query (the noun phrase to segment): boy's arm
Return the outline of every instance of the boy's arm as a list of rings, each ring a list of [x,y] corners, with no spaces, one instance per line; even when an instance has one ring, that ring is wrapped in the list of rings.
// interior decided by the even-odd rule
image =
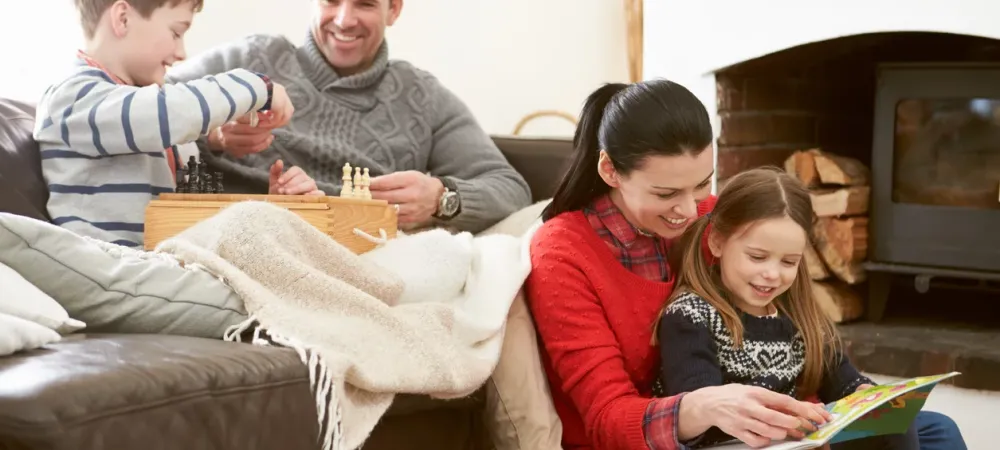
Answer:
[[[861,374],[850,361],[842,349],[835,352],[834,363],[830,365],[825,372],[823,380],[817,394],[821,402],[826,404],[840,399],[856,391],[860,386],[865,384],[874,385],[876,384],[873,380]]]
[[[141,87],[116,84],[103,72],[93,67],[81,71],[45,96],[39,110],[39,119],[36,125],[35,138],[50,148],[64,145],[67,151],[86,157],[98,157],[116,154],[161,152],[168,147],[193,141],[210,130],[248,112],[268,109],[271,100],[272,84],[266,76],[239,69],[183,83]]]
[[[704,387],[723,385],[722,370],[718,362],[716,344],[709,327],[711,310],[702,299],[693,296],[685,297],[681,296],[675,302],[659,320],[657,335],[659,342],[661,358],[660,379],[666,395],[670,396],[691,392]],[[735,438],[712,426],[705,434],[685,445],[692,446],[702,446],[727,441]]]

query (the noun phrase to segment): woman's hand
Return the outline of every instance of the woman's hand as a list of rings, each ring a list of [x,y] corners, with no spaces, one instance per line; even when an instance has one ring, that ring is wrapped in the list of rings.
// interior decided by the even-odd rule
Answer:
[[[773,440],[781,440],[791,437],[797,440],[805,436],[801,430],[816,431],[814,424],[824,424],[832,418],[822,405],[799,401],[786,395],[775,393],[763,388],[736,384],[727,384],[699,389],[684,396],[681,402],[678,421],[680,439],[686,440],[699,436],[713,426],[755,448],[768,445]]]

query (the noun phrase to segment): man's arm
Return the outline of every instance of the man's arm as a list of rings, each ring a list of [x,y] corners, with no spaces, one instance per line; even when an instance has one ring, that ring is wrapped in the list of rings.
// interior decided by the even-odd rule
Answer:
[[[263,108],[270,103],[271,83],[266,77],[240,69],[184,83],[142,87],[116,84],[101,70],[88,68],[79,72],[44,97],[40,107],[34,136],[37,140],[53,146],[66,145],[66,150],[44,150],[52,152],[70,152],[85,157],[97,157],[134,153],[158,153],[171,146],[191,142],[234,117]]]
[[[272,75],[271,70],[258,66],[256,68],[249,64],[249,59],[261,53],[272,52],[275,46],[282,45],[290,46],[290,44],[272,36],[262,35],[253,35],[243,39],[235,40],[203,51],[171,67],[168,71],[165,78],[167,83],[174,83],[190,81],[239,68],[258,71]]]
[[[423,74],[421,79],[431,90],[432,108],[432,148],[429,160],[429,170],[433,176],[449,177],[456,184],[461,200],[461,212],[448,222],[448,226],[475,233],[485,229],[520,209],[529,205],[531,201],[531,194],[527,182],[509,163],[487,134],[479,125],[469,109],[458,97],[430,75]]]

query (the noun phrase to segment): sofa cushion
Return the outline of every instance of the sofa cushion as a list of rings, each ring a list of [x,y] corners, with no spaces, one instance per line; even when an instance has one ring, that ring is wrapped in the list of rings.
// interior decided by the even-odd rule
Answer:
[[[34,120],[34,108],[26,104],[6,99],[0,98],[0,211],[31,217],[40,220],[49,220],[46,207],[48,199],[48,188],[42,176],[38,147],[32,136]]]
[[[41,348],[0,358],[0,448],[34,448],[83,450],[112,448],[173,449],[229,449],[270,448],[315,450],[318,420],[307,369],[293,349],[178,336],[79,333]],[[483,396],[482,390],[468,397],[452,400],[434,400],[424,396],[398,395],[382,422],[375,429],[366,449],[484,448],[465,444],[478,426]],[[448,426],[410,421],[411,416],[440,418],[429,422],[446,422]],[[429,426],[422,434],[399,436],[401,428],[414,429]],[[476,422],[459,422],[474,417]]]
[[[0,448],[93,449],[167,449],[250,448],[317,449],[318,422],[307,371],[294,350],[187,337],[154,335],[90,335],[76,334],[42,348],[0,358]]]
[[[11,315],[0,312],[0,358],[21,351],[34,349],[50,343],[59,341],[62,337],[53,330],[34,322],[22,318],[18,316]]]
[[[530,188],[534,203],[551,197],[569,164],[573,151],[572,139],[563,138],[528,138],[512,136],[492,136],[493,140],[511,165],[524,177]]]
[[[245,320],[247,316],[242,299],[227,285],[215,276],[196,267],[184,267],[168,257],[89,239],[47,222],[0,212],[0,262],[15,270],[26,280],[60,304],[72,318],[84,322],[89,332],[158,333],[213,338],[221,338],[228,328]]]
[[[17,272],[4,263],[0,262],[0,292],[0,313],[6,314],[24,319],[46,327],[60,334],[68,334],[84,328],[85,324],[75,319],[70,318],[67,312],[59,303],[36,287]]]

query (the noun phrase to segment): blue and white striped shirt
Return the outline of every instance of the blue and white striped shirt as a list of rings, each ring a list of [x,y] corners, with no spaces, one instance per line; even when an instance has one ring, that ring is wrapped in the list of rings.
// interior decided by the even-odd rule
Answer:
[[[174,177],[166,160],[167,149],[183,144],[190,142],[231,120],[269,104],[269,83],[266,77],[241,69],[184,83],[142,87],[119,84],[104,70],[85,64],[74,67],[70,76],[47,90],[38,104],[34,133],[40,149],[43,175],[50,191],[48,211],[54,223],[82,235],[127,246],[142,246],[145,208],[158,194],[175,190]]]

